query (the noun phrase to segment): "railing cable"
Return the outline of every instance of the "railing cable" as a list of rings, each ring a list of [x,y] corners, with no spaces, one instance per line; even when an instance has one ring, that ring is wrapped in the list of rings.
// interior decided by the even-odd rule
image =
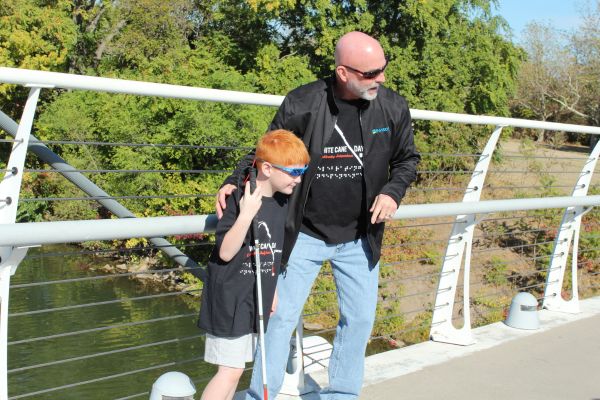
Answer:
[[[204,337],[204,334],[195,335],[181,338],[176,338],[150,343],[119,349],[87,355],[65,359],[39,364],[17,368],[12,369],[7,371],[9,374],[29,370],[63,364],[78,361],[86,360],[99,357],[147,348],[151,347],[183,342],[185,341]]]
[[[91,196],[69,197],[50,197],[20,198],[20,202],[39,202],[62,201],[85,201],[108,200],[129,200],[152,199],[166,199],[189,198],[212,198],[216,197],[216,194],[179,194],[177,195],[137,195],[115,196]]]
[[[125,372],[79,382],[60,386],[33,392],[17,395],[18,396],[9,397],[9,400],[14,400],[52,392],[84,385],[92,383],[96,383],[144,372],[174,366],[197,361],[202,361],[204,357],[197,357],[191,359],[166,363],[158,365]]]
[[[16,317],[40,314],[78,309],[104,305],[117,304],[133,301],[138,301],[158,298],[182,295],[201,291],[201,289],[190,290],[170,292],[153,295],[125,298],[121,298],[112,300],[90,303],[80,304],[68,306],[22,312],[9,314],[8,317]]]
[[[70,283],[88,281],[108,279],[123,277],[127,277],[144,274],[162,274],[177,271],[181,271],[204,270],[204,267],[180,267],[176,268],[155,270],[148,270],[114,274],[99,275],[95,276],[78,278],[74,278],[58,280],[20,284],[11,285],[10,288],[12,289],[25,288],[37,286],[42,286],[56,284]]]
[[[232,170],[223,170],[185,169],[176,170],[158,169],[75,169],[67,171],[61,171],[53,169],[25,169],[24,172],[29,173],[58,173],[62,174],[69,173],[141,173],[161,173],[166,174],[175,173],[198,174],[223,174],[227,173],[229,174],[233,172]]]
[[[59,338],[84,334],[121,328],[140,325],[150,323],[159,322],[194,316],[197,316],[197,313],[190,313],[186,314],[182,314],[173,316],[163,317],[141,321],[139,321],[94,328],[78,331],[64,333],[40,337],[36,337],[32,338],[8,342],[8,346],[35,342]]]
[[[248,151],[252,150],[252,147],[216,145],[210,146],[197,145],[175,144],[153,143],[142,143],[120,142],[83,141],[57,140],[32,140],[31,143],[39,143],[47,145],[49,144],[54,145],[54,144],[69,145],[84,145],[103,146],[126,147],[141,147],[164,148],[198,149],[216,149],[233,150]]]

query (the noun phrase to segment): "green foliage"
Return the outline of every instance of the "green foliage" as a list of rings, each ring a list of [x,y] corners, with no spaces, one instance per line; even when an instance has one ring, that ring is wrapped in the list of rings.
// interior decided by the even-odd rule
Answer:
[[[273,43],[261,48],[256,57],[256,71],[249,75],[251,80],[252,78],[261,92],[275,94],[284,95],[291,90],[301,85],[312,81],[316,79],[315,75],[310,71],[307,57],[302,57],[293,55],[289,55],[282,57],[277,47]]]
[[[248,2],[257,10],[261,10],[272,18],[272,23],[280,27],[276,41],[283,53],[296,54],[309,57],[309,65],[317,75],[327,75],[332,68],[335,41],[343,34],[352,30],[359,30],[378,37],[391,60],[386,71],[386,85],[405,95],[413,107],[443,111],[507,115],[509,100],[514,90],[514,79],[524,54],[499,33],[507,24],[500,18],[490,14],[491,1],[443,0],[438,1],[400,0],[368,1],[364,0],[342,1],[309,0],[304,2],[272,1],[255,1]]]
[[[383,279],[388,278],[394,275],[394,268],[393,266],[386,263],[384,263],[380,265],[380,278]]]
[[[118,1],[73,1],[7,0],[0,5],[0,64],[4,65],[172,84],[283,95],[294,87],[331,74],[335,42],[346,32],[357,29],[379,38],[390,60],[386,73],[386,85],[406,96],[412,107],[444,111],[505,115],[521,52],[501,35],[504,22],[490,13],[491,0],[424,0],[345,1],[234,0]],[[110,170],[192,170],[196,173],[106,173],[90,175],[94,181],[111,195],[202,195],[198,197],[122,201],[138,216],[213,213],[213,195],[245,149],[235,151],[216,147],[234,146],[251,147],[273,117],[273,108],[77,91],[46,91],[33,132],[42,139],[156,144],[188,145],[194,148],[139,146],[135,147],[67,145],[52,148],[76,168]],[[415,123],[416,141],[421,152],[476,153],[489,133],[489,127],[476,128],[428,122]],[[20,208],[19,220],[108,217],[107,213],[90,202],[65,201],[48,203],[26,202]],[[83,196],[59,175],[51,174],[37,182],[25,181],[25,193],[30,197]],[[421,168],[452,171],[473,168],[468,157],[426,157]],[[27,93],[3,85],[0,107],[16,116]],[[383,266],[382,275],[391,277],[394,269]],[[404,258],[416,255],[402,252]],[[317,283],[325,288],[330,282]]]
[[[214,194],[227,173],[241,156],[240,152],[217,148],[213,146],[243,146],[252,147],[272,116],[273,110],[262,107],[107,94],[78,91],[65,93],[48,106],[38,120],[38,135],[44,139],[51,139],[131,143],[189,145],[198,148],[95,146],[62,146],[62,156],[77,168],[117,170],[194,170],[198,173],[146,173],[136,174],[110,173],[93,175],[96,183],[113,195],[124,196],[130,194],[133,186],[138,195],[165,194]],[[144,74],[167,71],[181,84],[191,84],[202,80],[204,86],[229,88],[235,82],[247,90],[251,87],[245,83],[245,78],[230,68],[211,61],[202,50],[190,50],[183,54],[177,54],[178,60],[171,62],[159,57]],[[213,212],[214,202],[205,198],[181,198],[177,199],[155,199],[131,204],[130,208],[138,215],[163,215]],[[203,73],[201,64],[209,64],[214,69],[209,74]],[[223,170],[223,174],[201,173],[209,170]],[[125,71],[130,79],[133,72]]]
[[[204,3],[200,11],[204,18],[203,23],[197,25],[197,34],[204,44],[210,43],[210,46],[213,50],[213,54],[219,54],[226,63],[243,73],[256,69],[257,54],[266,46],[274,42],[277,35],[277,26],[271,20],[272,7],[254,7],[251,2],[234,0],[211,0]]]
[[[199,290],[203,288],[203,284],[201,280],[197,278],[192,274],[187,272],[184,272],[181,277],[184,283],[190,286],[186,289],[189,290]]]
[[[432,316],[432,312],[423,312],[418,314],[408,323],[406,325],[403,333],[399,336],[404,343],[408,345],[413,344],[420,343],[428,340],[431,326]]]
[[[4,0],[0,6],[0,65],[31,69],[54,70],[63,68],[66,64],[69,53],[75,41],[76,35],[75,27],[69,16],[69,1],[63,0],[52,2],[48,2],[32,0]]]
[[[503,320],[505,315],[505,312],[510,303],[510,298],[505,296],[495,297],[491,297],[482,293],[478,293],[473,296],[471,303],[475,317],[473,323],[474,327],[486,325]]]
[[[189,18],[193,8],[192,0],[172,0],[167,2],[152,0],[137,0],[135,1],[125,1],[115,7],[112,17],[114,25],[113,29],[122,26],[113,40],[107,44],[106,53],[107,61],[113,64],[115,69],[130,68],[144,68],[156,58],[169,52],[173,49],[184,48],[187,44],[187,37],[192,28]]]
[[[304,313],[309,315],[304,319],[309,323],[315,324],[321,328],[329,328],[336,325],[338,318],[338,312],[336,290],[335,283],[333,277],[330,263],[326,261],[321,270],[322,273],[316,279],[312,289],[313,295],[309,297],[304,306]]]
[[[0,4],[0,66],[30,69],[60,71],[64,70],[68,64],[68,60],[77,38],[76,28],[69,14],[69,1],[61,0],[50,2],[35,0],[3,0]],[[10,113],[22,105],[27,95],[27,91],[22,88],[11,85],[0,84],[0,108],[5,112]]]
[[[491,260],[485,262],[483,266],[484,270],[483,279],[488,283],[497,286],[505,286],[509,283],[507,273],[507,265],[506,261],[494,255]]]
[[[21,190],[17,216],[17,222],[22,222],[26,221],[31,222],[41,222],[48,215],[50,206],[48,202],[29,202],[25,199],[41,196],[39,195],[53,192],[51,177],[47,174],[24,174],[22,185],[23,189]]]
[[[11,0],[1,8],[6,28],[0,28],[0,37],[21,29],[29,33],[20,42],[10,39],[8,47],[0,47],[2,64],[54,70],[68,70],[105,76],[216,88],[284,94],[296,86],[331,73],[335,41],[349,30],[360,30],[378,37],[390,59],[386,74],[386,85],[406,96],[412,107],[444,111],[505,115],[513,88],[514,75],[523,54],[500,34],[505,22],[490,13],[491,0],[439,0],[332,1],[312,0],[301,2],[273,0],[211,0],[204,2],[185,0],[166,2],[155,0],[112,2],[53,2],[51,6],[31,0]],[[230,143],[253,143],[239,138],[254,138],[265,129],[273,112],[258,107],[246,108],[232,118],[227,114],[234,106],[182,104],[175,101],[133,98],[116,100],[102,96],[61,93],[55,100],[61,104],[50,107],[45,122],[69,127],[81,137],[119,141],[128,138],[144,139],[151,134],[157,140],[178,139],[172,143],[189,142],[206,143],[215,137]],[[475,152],[481,138],[489,134],[488,130],[421,122],[415,125],[417,141],[421,151]],[[133,158],[121,151],[81,149],[85,160],[103,164],[96,155],[115,157],[115,164],[126,164],[128,160],[151,164],[152,152],[138,152]],[[451,158],[439,159],[431,158],[425,161],[423,168],[454,169],[469,166],[455,165]],[[211,135],[195,134],[195,140],[184,133],[204,124],[208,119]],[[29,26],[33,23],[44,26],[46,34],[43,40],[32,39]],[[158,182],[152,177],[137,178],[143,190],[155,187]],[[64,96],[87,100],[77,105],[77,99],[70,98],[71,106],[64,109]],[[23,57],[10,49],[25,49],[34,54]],[[58,135],[46,124],[47,137]],[[224,160],[215,151],[208,159]],[[40,49],[25,45],[24,41],[35,42]],[[105,179],[118,186],[115,178]],[[101,126],[90,130],[90,123]],[[154,164],[165,165],[164,159]]]
[[[422,264],[433,265],[437,264],[439,261],[441,257],[441,255],[437,249],[423,249],[422,253],[423,255],[423,259],[421,262]]]
[[[378,303],[376,311],[376,322],[372,332],[376,336],[396,334],[402,330],[404,326],[405,320],[404,316],[401,311],[399,301],[391,301],[393,302]]]

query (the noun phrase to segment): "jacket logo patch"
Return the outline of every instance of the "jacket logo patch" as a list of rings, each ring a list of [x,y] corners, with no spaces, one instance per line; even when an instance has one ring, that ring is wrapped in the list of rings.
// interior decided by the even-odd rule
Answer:
[[[381,127],[383,128],[378,128],[372,129],[371,133],[374,135],[377,134],[381,133],[390,132],[390,128],[388,127]]]

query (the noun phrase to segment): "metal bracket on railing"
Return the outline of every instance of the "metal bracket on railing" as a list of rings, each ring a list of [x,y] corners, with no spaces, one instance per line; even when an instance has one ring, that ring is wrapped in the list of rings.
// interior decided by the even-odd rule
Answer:
[[[432,319],[430,334],[430,340],[461,345],[469,345],[474,343],[471,330],[470,315],[470,302],[469,283],[471,250],[474,228],[480,220],[476,220],[475,215],[457,215],[449,240],[441,269],[440,277]],[[474,202],[479,201],[492,157],[497,145],[503,126],[497,126],[488,141],[475,167],[468,185],[462,202]],[[464,269],[463,310],[464,322],[462,328],[458,329],[453,324],[453,313],[458,280],[463,258],[465,262]]]
[[[555,240],[554,247],[548,268],[545,292],[542,307],[554,311],[560,311],[570,313],[579,313],[578,280],[578,246],[582,216],[593,208],[579,207],[568,207],[564,214]],[[572,196],[586,196],[588,192],[596,165],[600,154],[600,142],[597,142],[589,156],[573,189]],[[561,296],[571,242],[573,240],[572,263],[571,273],[572,279],[572,295],[570,300],[566,300]]]
[[[30,91],[15,138],[7,165],[5,176],[0,183],[0,197],[6,201],[0,203],[0,224],[14,224],[16,220],[18,203],[23,175],[25,160],[34,116],[40,91],[40,87],[33,87]],[[7,331],[10,276],[14,274],[19,264],[27,252],[27,248],[15,248],[5,247],[0,250],[0,349],[7,350]],[[2,351],[0,357],[0,400],[8,399],[7,378],[7,358],[6,351]]]

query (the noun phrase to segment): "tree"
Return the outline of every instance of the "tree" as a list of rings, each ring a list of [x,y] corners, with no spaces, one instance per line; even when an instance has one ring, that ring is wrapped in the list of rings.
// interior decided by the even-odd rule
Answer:
[[[516,112],[522,116],[547,121],[582,123],[596,126],[600,125],[600,27],[600,0],[582,9],[582,24],[572,32],[565,34],[556,31],[552,26],[535,23],[528,25],[526,29],[524,48],[528,56],[519,73],[517,94],[513,102]],[[543,140],[543,132],[538,136],[538,140]]]
[[[561,66],[567,55],[555,44],[560,40],[556,31],[550,26],[537,23],[531,23],[526,26],[524,34],[524,48],[529,58],[521,67],[518,78],[518,88],[514,103],[523,117],[537,118],[542,121],[553,121],[560,111],[560,106],[552,99],[561,78]],[[540,141],[544,140],[544,131],[540,130],[537,140]]]
[[[8,0],[0,5],[1,15],[27,30],[19,11],[24,7],[32,9],[27,15],[59,15],[57,20],[37,18],[42,30],[57,24],[70,35],[56,35],[62,55],[40,69],[185,85],[278,94],[284,94],[295,87],[331,73],[334,60],[334,46],[340,36],[351,30],[360,30],[378,38],[390,59],[386,72],[386,85],[404,95],[413,108],[481,114],[506,115],[521,52],[499,33],[505,22],[489,12],[495,0],[326,0],[176,0],[169,2],[158,0],[69,0]],[[65,91],[55,93],[44,102],[36,128],[40,138],[116,142],[190,144],[253,145],[256,137],[266,129],[275,110],[269,108]],[[240,155],[219,149],[206,149],[192,153],[177,149],[138,148],[134,151],[108,146],[63,149],[65,158],[79,166],[95,166],[101,169],[125,168],[183,169],[230,168]],[[137,177],[103,174],[96,179],[107,192],[118,195],[135,185],[141,194],[155,192],[160,188],[174,194],[211,193],[221,181],[217,177],[145,174]],[[472,152],[486,132],[471,127],[456,127],[421,121],[415,124],[416,138],[422,151]],[[173,201],[167,206],[174,212],[212,207],[212,203],[186,199]],[[165,203],[155,202],[130,206],[138,213],[166,212]],[[23,66],[18,53],[0,53],[8,61],[5,65]],[[47,212],[67,216],[70,210],[57,207]],[[450,161],[431,159],[441,167],[455,168]],[[1,25],[0,32],[7,38],[10,30]],[[43,191],[53,183],[35,190]]]
[[[69,10],[69,0],[59,0],[51,2],[32,0],[3,0],[0,4],[0,66],[40,70],[65,71],[68,64],[69,55],[73,49],[77,39],[76,27],[70,17]],[[0,107],[5,113],[12,114],[23,106],[28,92],[13,85],[0,85]]]
[[[492,0],[383,0],[379,1],[357,0],[309,0],[298,2],[283,0],[247,0],[255,9],[270,16],[270,24],[276,27],[272,41],[280,50],[282,55],[299,55],[307,58],[312,72],[318,76],[327,76],[332,72],[334,45],[340,36],[351,30],[359,30],[377,37],[381,42],[390,61],[386,70],[386,85],[404,95],[412,107],[443,111],[501,115],[509,115],[509,100],[513,95],[515,78],[523,53],[500,34],[500,29],[506,25],[505,21],[491,14]],[[472,151],[482,133],[479,129],[456,129],[454,133],[459,140],[451,141],[442,139],[442,128],[436,124],[421,122],[416,124],[418,141],[421,149],[453,150]],[[446,126],[443,130],[444,135],[453,129]]]
[[[589,4],[583,11],[583,21],[577,32],[571,36],[571,43],[577,65],[580,65],[581,93],[581,107],[578,108],[579,115],[586,118],[589,125],[600,126],[600,0],[596,0],[595,4]]]

